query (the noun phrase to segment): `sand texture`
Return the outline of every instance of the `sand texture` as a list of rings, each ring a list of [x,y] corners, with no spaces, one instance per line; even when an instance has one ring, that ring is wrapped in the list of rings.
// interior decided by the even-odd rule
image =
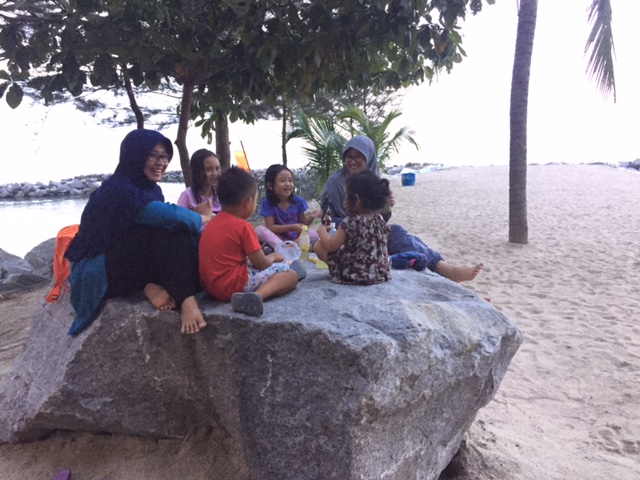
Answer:
[[[640,476],[640,210],[640,174],[601,165],[538,165],[528,167],[528,205],[529,245],[508,244],[508,167],[474,167],[453,169],[417,175],[416,186],[402,187],[399,176],[390,179],[396,202],[393,220],[419,236],[453,264],[485,263],[484,272],[467,286],[490,301],[521,327],[525,338],[494,400],[482,410],[469,433],[467,444],[476,464],[459,479],[540,480],[544,479],[637,480]],[[216,443],[204,431],[184,440],[152,441],[138,438],[66,433],[32,444],[0,446],[0,478],[10,480],[28,478],[48,480],[58,469],[71,468],[74,480],[137,480],[175,478],[226,480],[234,469],[222,470],[205,446]],[[25,315],[43,291],[0,302],[0,333],[1,373],[5,373],[25,330]]]

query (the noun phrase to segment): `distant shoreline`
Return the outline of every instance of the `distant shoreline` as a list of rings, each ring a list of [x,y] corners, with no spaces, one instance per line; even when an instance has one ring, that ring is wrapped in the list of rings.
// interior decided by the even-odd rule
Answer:
[[[46,184],[42,182],[12,182],[0,185],[0,202],[21,202],[40,199],[58,198],[62,199],[73,198],[81,198],[89,195],[99,187],[100,183],[110,177],[112,173],[107,174],[95,174],[81,175],[56,181],[51,180]],[[403,166],[395,165],[385,169],[384,174],[395,175],[407,170],[420,173],[453,168],[464,168],[464,166],[447,166],[442,164],[425,163],[421,164],[407,164]],[[633,162],[621,162],[617,163],[595,162],[574,165],[601,165],[616,168],[623,168],[640,172],[640,159]],[[180,169],[166,172],[161,183],[184,183],[184,177]],[[310,182],[305,179],[308,168],[293,169],[297,180],[306,185]],[[547,164],[532,163],[527,166],[564,164],[573,165],[568,163],[560,162],[551,162]],[[261,181],[266,170],[260,169],[253,171]],[[465,167],[477,168],[475,166],[469,165]]]

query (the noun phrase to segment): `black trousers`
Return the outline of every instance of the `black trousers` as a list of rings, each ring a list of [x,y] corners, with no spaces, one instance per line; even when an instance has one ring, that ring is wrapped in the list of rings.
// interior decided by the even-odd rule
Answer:
[[[198,268],[198,252],[188,232],[174,231],[140,224],[136,224],[126,231],[125,235],[111,245],[105,254],[105,258],[108,286],[106,298],[121,297],[143,290],[148,283],[154,283],[164,287],[179,307],[185,299],[201,291]]]

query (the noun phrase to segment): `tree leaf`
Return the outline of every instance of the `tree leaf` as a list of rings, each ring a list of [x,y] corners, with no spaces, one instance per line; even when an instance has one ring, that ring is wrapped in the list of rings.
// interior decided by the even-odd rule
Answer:
[[[22,100],[23,96],[23,92],[22,88],[18,85],[14,83],[9,88],[7,92],[6,99],[8,105],[13,109],[17,108],[20,104]]]

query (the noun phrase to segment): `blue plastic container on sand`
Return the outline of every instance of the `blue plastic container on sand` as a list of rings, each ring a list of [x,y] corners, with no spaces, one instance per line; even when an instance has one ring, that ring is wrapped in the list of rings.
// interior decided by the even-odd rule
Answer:
[[[405,173],[401,174],[402,184],[404,186],[414,186],[416,181],[416,174],[412,172],[408,173]]]

